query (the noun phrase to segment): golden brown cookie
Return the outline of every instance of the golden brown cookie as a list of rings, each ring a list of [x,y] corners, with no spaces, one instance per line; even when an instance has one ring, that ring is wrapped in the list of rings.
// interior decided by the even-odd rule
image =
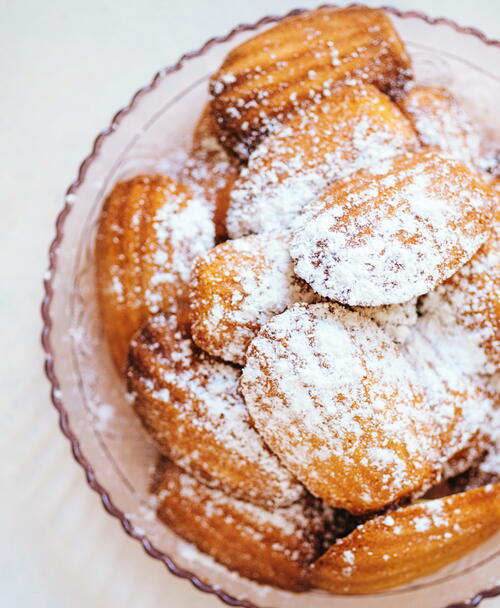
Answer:
[[[466,163],[478,164],[480,153],[480,142],[479,133],[464,109],[447,89],[441,87],[423,86],[415,86],[398,102],[401,108],[411,121],[422,143],[427,146],[436,147],[444,153]]]
[[[189,188],[162,175],[140,175],[132,179],[118,183],[107,197],[99,221],[95,247],[96,263],[97,289],[103,328],[113,360],[119,370],[123,370],[131,337],[151,314],[161,311],[178,314],[180,324],[187,322],[188,311],[186,286],[190,276],[191,265],[196,257],[214,245],[214,227],[206,204],[193,196]]]
[[[174,317],[160,314],[150,319],[131,346],[127,374],[129,389],[135,396],[135,410],[149,434],[162,452],[205,484],[219,488],[238,497],[267,506],[288,505],[298,499],[304,489],[269,450],[253,428],[239,388],[240,369],[219,361],[200,351],[189,338],[180,333]]]
[[[369,594],[401,585],[434,572],[468,553],[500,530],[500,484],[494,484],[446,497],[412,505],[375,518],[356,528],[352,533],[338,541],[312,566],[312,583],[333,593],[348,594]]]
[[[250,155],[247,167],[243,168],[231,192],[227,221],[228,233],[233,238],[260,232],[280,232],[289,227],[302,209],[312,202],[326,185],[357,170],[379,166],[383,160],[418,146],[418,139],[408,120],[388,97],[370,84],[359,83],[338,86],[327,99],[312,105],[283,123],[281,128],[266,138]]]
[[[158,488],[159,507],[157,512],[159,519],[179,535],[230,569],[258,582],[296,591],[308,589],[307,567],[319,554],[324,536],[333,514],[311,498],[302,499],[292,505],[268,511],[259,506],[230,497],[218,490],[208,488],[171,463],[164,465],[163,476]]]
[[[257,429],[270,447],[313,494],[323,499],[327,504],[357,513],[374,511],[420,491],[434,480],[433,471],[437,447],[429,411],[413,371],[394,344],[374,322],[354,312],[333,304],[297,304],[265,325],[250,345],[241,383],[247,406]]]
[[[424,316],[432,326],[428,331],[428,335],[436,331],[434,326],[438,325],[442,340],[436,347],[443,346],[447,351],[441,353],[443,357],[459,358],[462,370],[474,374],[491,374],[500,369],[500,205],[490,226],[490,232],[486,241],[468,262],[452,276],[423,299],[421,308]]]
[[[440,437],[441,453],[436,465],[443,478],[447,478],[461,473],[478,462],[487,450],[492,438],[489,433],[493,406],[492,396],[474,377],[466,373],[469,355],[468,350],[462,347],[461,352],[452,352],[455,347],[451,342],[446,346],[447,337],[442,333],[442,327],[427,316],[419,318],[402,348],[402,352],[414,369],[424,392],[426,403],[431,410],[433,427]]]
[[[389,18],[380,10],[358,6],[339,9],[328,7],[306,12],[287,18],[272,28],[248,40],[231,51],[211,80],[212,106],[223,144],[243,158],[247,157],[260,141],[299,109],[328,96],[333,85],[338,81],[357,80],[369,82],[386,92],[398,90],[411,75],[409,57]]]
[[[404,351],[416,370],[426,394],[427,401],[437,415],[436,426],[442,433],[444,476],[456,475],[476,463],[487,450],[491,453],[497,440],[495,436],[494,410],[499,388],[494,386],[489,376],[498,370],[500,361],[500,261],[498,253],[499,235],[498,211],[488,239],[467,263],[451,277],[422,299],[420,305],[420,317],[410,338],[404,346]]]
[[[320,295],[349,305],[373,306],[400,303],[428,292],[454,273],[470,258],[487,238],[493,209],[497,202],[496,194],[483,178],[458,161],[429,150],[399,156],[388,160],[376,171],[360,171],[330,185],[303,213],[297,222],[290,250],[295,262],[295,271]]]
[[[245,364],[247,347],[264,323],[296,302],[310,302],[318,298],[304,283],[295,277],[288,249],[289,236],[254,235],[239,239],[227,241],[217,246],[198,259],[193,269],[190,294],[191,320],[191,329],[194,342],[208,353],[238,364]]]
[[[217,241],[222,241],[227,238],[226,227],[226,216],[229,203],[229,194],[239,171],[239,163],[237,159],[226,151],[219,141],[214,119],[209,104],[204,109],[194,131],[191,148],[180,177],[191,186],[200,188],[212,211],[216,230]]]

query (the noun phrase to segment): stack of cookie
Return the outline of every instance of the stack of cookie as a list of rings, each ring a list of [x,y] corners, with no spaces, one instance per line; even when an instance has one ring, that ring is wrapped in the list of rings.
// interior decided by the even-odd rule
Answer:
[[[225,565],[257,581],[297,591],[315,586],[337,593],[369,593],[409,582],[461,557],[500,529],[498,366],[500,359],[500,288],[498,187],[483,157],[480,133],[454,98],[445,89],[420,86],[413,81],[410,58],[386,14],[376,9],[352,7],[344,9],[325,8],[291,17],[231,51],[209,85],[212,98],[194,131],[192,148],[179,176],[141,175],[116,185],[104,202],[96,242],[97,285],[104,331],[115,363],[133,395],[135,411],[162,455],[154,488],[159,498],[158,516],[173,530]]]

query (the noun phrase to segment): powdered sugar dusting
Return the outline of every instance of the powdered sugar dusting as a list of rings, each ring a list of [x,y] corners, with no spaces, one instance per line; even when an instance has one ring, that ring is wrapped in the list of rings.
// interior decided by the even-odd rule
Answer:
[[[175,318],[158,315],[151,319],[143,332],[132,345],[128,375],[130,387],[137,395],[136,410],[162,450],[177,463],[206,483],[224,488],[249,499],[277,504],[289,504],[298,498],[303,490],[267,448],[251,425],[247,410],[239,389],[240,371],[234,367],[216,360],[198,350],[189,339],[181,335],[177,329]]]
[[[176,312],[180,300],[184,299],[193,259],[214,245],[214,227],[206,204],[181,185],[162,175],[150,176],[143,175],[118,185],[109,200],[112,205],[121,205],[120,217],[124,218],[121,223],[111,223],[108,238],[122,246],[107,274],[107,283],[102,289],[114,298],[117,304],[133,309],[145,308],[153,314],[159,311]],[[150,230],[147,237],[142,236],[146,224]],[[138,187],[142,190],[141,198],[135,199]],[[119,194],[125,189],[126,195]]]
[[[277,508],[269,510],[254,504],[232,497],[217,489],[201,487],[199,482],[187,473],[180,473],[176,480],[180,485],[176,489],[181,497],[196,501],[203,499],[205,511],[209,517],[219,516],[224,518],[231,517],[227,512],[228,505],[233,510],[249,517],[254,523],[256,528],[263,526],[272,526],[286,536],[296,535],[303,539],[310,521],[302,501],[297,502],[287,507]],[[169,487],[167,481],[167,486],[163,488],[158,497],[160,502],[166,498]],[[254,535],[258,536],[258,531],[254,530]]]
[[[371,319],[395,342],[399,344],[404,344],[410,336],[412,332],[412,328],[416,325],[418,317],[417,312],[417,299],[415,298],[406,303],[376,307],[355,307],[356,312]]]
[[[480,139],[477,130],[473,125],[465,110],[446,89],[436,87],[414,86],[400,104],[403,110],[411,120],[420,139],[424,145],[436,147],[446,154],[466,163],[477,164],[480,156]]]
[[[488,429],[491,439],[491,445],[488,450],[486,456],[479,466],[479,471],[488,474],[494,475],[497,480],[500,481],[500,404],[497,404],[491,415],[491,420]],[[499,392],[497,392],[498,397]]]
[[[265,325],[250,347],[242,378],[242,388],[248,407],[258,429],[271,447],[309,489],[334,506],[344,506],[353,511],[374,508],[413,491],[422,483],[433,454],[433,436],[428,424],[429,415],[412,370],[383,332],[370,320],[334,304],[294,305]]]
[[[494,193],[480,178],[458,162],[429,151],[397,157],[380,173],[361,171],[349,178],[335,183],[325,190],[319,199],[305,210],[297,224],[291,246],[296,272],[319,294],[351,305],[372,306],[400,303],[427,292],[448,277],[467,261],[487,238],[487,225],[495,199]]]
[[[446,351],[440,354],[444,357],[451,357],[455,359],[463,371],[472,374],[493,374],[500,367],[500,308],[499,304],[500,286],[500,213],[498,210],[487,241],[468,262],[458,272],[423,299],[422,312],[433,325],[432,330],[437,326],[442,338],[437,344],[437,348],[443,347]]]
[[[292,261],[288,253],[288,236],[263,236],[255,235],[227,242],[206,253],[195,265],[190,298],[193,339],[198,345],[214,355],[233,362],[243,364],[246,358],[247,347],[264,323],[296,302],[310,302],[318,298],[311,290],[295,277]]]
[[[247,158],[249,154],[266,135],[272,133],[299,110],[313,103],[329,100],[335,83],[357,81],[371,82],[384,91],[395,91],[409,78],[410,60],[405,52],[389,19],[383,12],[363,7],[351,7],[340,9],[327,7],[288,18],[276,26],[245,42],[228,54],[221,68],[214,76],[211,83],[212,105],[225,144],[243,158]]]
[[[289,227],[294,219],[307,204],[311,202],[328,183],[360,169],[375,166],[385,159],[400,153],[417,142],[415,135],[407,121],[389,99],[370,85],[343,85],[330,96],[327,101],[299,112],[277,132],[267,138],[250,156],[247,167],[242,169],[231,193],[231,200],[228,212],[228,232],[233,238],[253,233],[281,231]]]
[[[446,434],[444,445],[444,461],[455,453],[462,455],[448,473],[457,474],[478,460],[484,450],[488,449],[487,461],[494,463],[497,452],[498,417],[494,408],[499,393],[491,375],[497,373],[500,350],[498,295],[500,291],[500,269],[498,253],[499,234],[498,216],[487,241],[457,273],[422,299],[420,307],[421,313],[414,335],[407,343],[405,349],[419,373],[428,401],[438,415],[436,423]],[[498,464],[485,465],[490,473]]]
[[[277,508],[272,511],[235,498],[201,484],[178,468],[168,464],[158,489],[158,517],[181,536],[193,542],[230,568],[236,568],[247,576],[265,582],[294,589],[303,587],[304,568],[317,557],[322,547],[322,539],[329,534],[329,529],[335,519],[335,513],[309,496],[287,507]]]
[[[461,351],[452,352],[457,343],[446,343],[446,339],[440,331],[440,326],[429,317],[422,317],[404,346],[403,352],[412,365],[424,390],[426,401],[432,412],[433,425],[441,438],[441,456],[436,461],[436,465],[445,471],[445,476],[457,474],[467,469],[480,457],[488,442],[488,429],[492,406],[491,398],[487,392],[465,372],[468,350],[465,343]],[[447,468],[452,459],[457,457],[450,472]],[[461,354],[464,365],[459,364]]]
[[[162,309],[163,292],[165,284],[178,285],[177,295],[182,295],[185,289],[185,285],[189,280],[193,260],[212,245],[214,236],[213,225],[206,206],[201,200],[194,198],[188,201],[184,199],[173,201],[168,200],[164,206],[159,208],[152,220],[156,238],[153,245],[146,254],[145,260],[153,269],[149,284],[144,293],[144,297],[149,310],[152,314]]]
[[[230,156],[221,144],[217,136],[217,131],[213,116],[208,104],[202,113],[194,132],[192,146],[181,173],[181,178],[192,187],[196,194],[205,200],[213,215],[216,226],[216,232],[219,239],[225,237],[225,228],[226,212],[229,199],[229,190],[238,172],[238,164],[234,158]]]

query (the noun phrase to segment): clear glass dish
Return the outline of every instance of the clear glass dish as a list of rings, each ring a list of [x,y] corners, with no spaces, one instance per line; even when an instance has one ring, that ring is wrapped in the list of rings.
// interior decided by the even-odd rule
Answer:
[[[129,105],[116,114],[110,126],[96,138],[92,151],[82,163],[77,178],[68,189],[64,207],[57,220],[55,238],[50,249],[50,267],[45,278],[45,297],[41,308],[44,324],[42,340],[46,355],[46,371],[52,386],[52,399],[60,415],[61,429],[70,441],[75,458],[85,470],[89,485],[99,494],[106,510],[120,520],[125,532],[142,544],[149,555],[163,561],[172,574],[188,579],[202,591],[213,593],[227,604],[246,607],[373,608],[476,606],[482,599],[500,594],[500,534],[465,557],[433,575],[402,588],[371,596],[334,596],[318,591],[296,594],[261,586],[230,572],[180,539],[156,520],[148,496],[148,484],[156,453],[145,437],[139,423],[124,396],[123,383],[113,368],[103,341],[96,308],[93,259],[94,230],[103,197],[116,181],[141,171],[158,170],[174,173],[189,142],[195,122],[208,97],[207,80],[229,49],[283,17],[265,17],[255,24],[239,26],[225,36],[208,41],[199,50],[184,55],[177,64],[159,72],[150,84],[136,93]],[[460,27],[447,19],[431,19],[420,13],[387,9],[413,57],[416,76],[420,82],[447,86],[463,101],[492,138],[500,139],[500,116],[497,106],[500,95],[500,42],[492,41],[476,30]]]

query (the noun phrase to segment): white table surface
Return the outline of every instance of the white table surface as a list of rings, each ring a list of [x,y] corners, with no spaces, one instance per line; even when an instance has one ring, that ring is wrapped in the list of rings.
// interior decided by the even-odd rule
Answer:
[[[148,82],[159,67],[173,63],[182,52],[199,47],[208,37],[224,33],[238,22],[254,21],[263,14],[286,12],[297,5],[291,0],[176,0],[51,0],[0,0],[0,197],[1,213],[0,268],[1,406],[0,463],[0,607],[5,608],[157,608],[209,608],[221,605],[218,600],[195,591],[188,583],[172,577],[161,564],[147,557],[138,544],[124,534],[117,521],[106,515],[94,493],[86,485],[83,474],[70,455],[69,445],[58,430],[56,415],[48,400],[48,384],[42,372],[43,359],[39,343],[41,284],[54,223],[67,184],[74,179],[79,161],[88,153],[93,139],[138,87]],[[491,37],[500,38],[500,0],[392,0],[400,8],[416,8],[434,16],[446,15],[465,25],[478,27]],[[319,0],[296,0],[300,6],[315,6]],[[500,607],[500,600],[489,600],[484,608]]]

